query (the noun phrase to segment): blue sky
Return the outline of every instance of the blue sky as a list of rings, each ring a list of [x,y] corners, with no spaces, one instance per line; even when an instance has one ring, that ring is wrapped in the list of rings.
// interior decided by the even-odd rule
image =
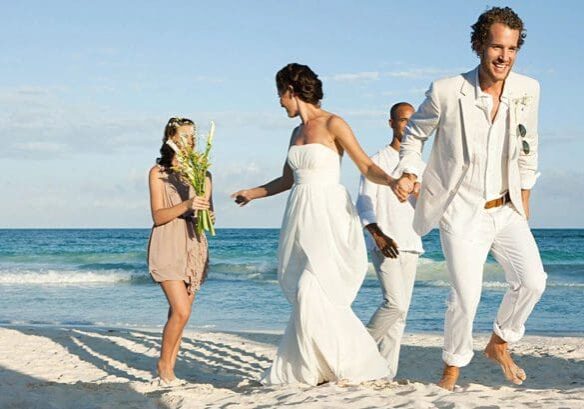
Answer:
[[[584,187],[584,126],[581,120],[584,62],[584,30],[580,24],[584,6],[578,1],[564,1],[555,6],[546,1],[514,2],[451,1],[437,2],[413,1],[191,2],[24,2],[4,4],[0,27],[0,158],[5,165],[0,177],[3,194],[0,203],[0,227],[150,227],[147,173],[157,155],[164,125],[170,115],[188,116],[205,128],[212,118],[217,125],[214,155],[215,197],[219,227],[279,227],[286,194],[256,202],[242,209],[231,203],[228,194],[241,188],[255,186],[277,176],[281,170],[291,129],[297,124],[278,105],[274,81],[276,71],[291,61],[310,65],[324,80],[324,107],[343,116],[349,122],[367,152],[373,153],[388,142],[387,113],[391,104],[405,99],[418,106],[431,80],[473,69],[478,62],[469,45],[470,26],[487,6],[511,5],[524,20],[528,35],[514,69],[541,81],[540,134],[540,168],[542,175],[532,194],[532,227],[584,227],[581,198]],[[345,157],[342,178],[354,197],[358,182],[357,168]]]

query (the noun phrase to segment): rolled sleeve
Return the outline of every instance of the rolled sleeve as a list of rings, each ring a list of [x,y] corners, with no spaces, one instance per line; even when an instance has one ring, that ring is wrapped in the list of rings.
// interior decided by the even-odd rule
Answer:
[[[359,189],[359,193],[356,205],[359,216],[363,227],[364,227],[372,223],[377,223],[377,219],[375,209],[376,209],[377,191],[377,184],[371,182],[362,175],[360,179]]]
[[[541,174],[540,172],[534,173],[536,172],[522,172],[521,175],[521,189],[524,190],[531,190],[540,176]]]

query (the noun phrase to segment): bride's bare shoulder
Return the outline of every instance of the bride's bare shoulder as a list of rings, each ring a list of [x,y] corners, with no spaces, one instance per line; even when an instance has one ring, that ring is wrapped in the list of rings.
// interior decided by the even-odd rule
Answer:
[[[331,131],[347,128],[349,127],[348,123],[341,117],[339,115],[333,114],[331,112],[331,114],[327,120],[326,125],[327,123],[327,128]]]

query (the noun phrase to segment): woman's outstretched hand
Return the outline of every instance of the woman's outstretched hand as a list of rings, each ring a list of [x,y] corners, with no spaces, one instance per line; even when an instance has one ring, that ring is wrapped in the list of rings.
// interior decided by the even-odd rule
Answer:
[[[209,209],[210,205],[208,199],[207,199],[203,197],[195,196],[190,199],[189,200],[187,205],[190,210],[205,210]]]
[[[241,190],[237,192],[236,192],[231,195],[231,198],[234,199],[235,203],[239,205],[240,207],[245,205],[254,199],[252,195],[250,190]]]

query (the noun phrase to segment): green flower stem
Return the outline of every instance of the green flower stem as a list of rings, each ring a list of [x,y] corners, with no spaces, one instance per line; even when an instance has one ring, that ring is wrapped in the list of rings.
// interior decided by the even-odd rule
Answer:
[[[209,210],[197,210],[197,223],[196,227],[197,235],[207,231],[213,236],[215,236],[215,231]]]

